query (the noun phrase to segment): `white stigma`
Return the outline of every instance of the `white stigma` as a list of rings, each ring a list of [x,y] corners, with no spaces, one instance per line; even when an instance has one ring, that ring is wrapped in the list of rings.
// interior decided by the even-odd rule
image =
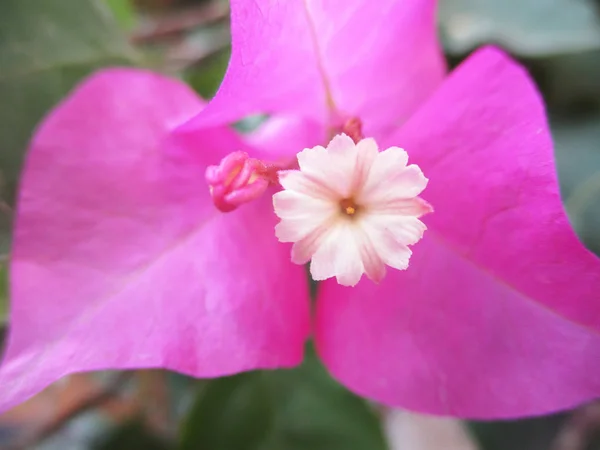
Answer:
[[[334,137],[326,148],[319,146],[298,153],[299,169],[279,172],[279,180],[284,189],[273,196],[275,212],[281,220],[275,229],[277,238],[282,242],[293,242],[292,261],[301,265],[311,260],[310,271],[314,280],[324,280],[335,276],[339,284],[347,286],[355,286],[364,274],[376,283],[385,277],[386,265],[401,270],[407,269],[412,251],[407,247],[421,240],[426,227],[418,218],[434,209],[418,196],[427,185],[427,179],[417,165],[407,165],[408,155],[403,149],[392,147],[380,152],[374,139],[368,138],[356,143],[343,133]]]

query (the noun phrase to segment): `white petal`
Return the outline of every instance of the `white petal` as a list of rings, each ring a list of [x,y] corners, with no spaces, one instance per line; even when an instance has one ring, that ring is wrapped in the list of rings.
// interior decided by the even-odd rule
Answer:
[[[327,216],[334,212],[339,212],[339,203],[318,198],[310,197],[304,194],[289,190],[277,192],[273,197],[273,203],[276,215],[283,219],[309,215],[323,216]]]
[[[385,232],[392,235],[395,240],[405,245],[412,245],[419,241],[422,237],[427,228],[425,224],[416,217],[406,216],[380,215],[369,215],[362,220],[362,226],[370,236],[379,236]]]
[[[351,193],[355,195],[362,190],[368,178],[372,168],[372,166],[378,157],[379,153],[376,141],[372,138],[367,138],[361,140],[356,146],[356,158],[354,162],[354,168],[352,172],[352,181],[350,189]]]
[[[346,159],[349,150],[354,150],[356,145],[352,139],[347,135],[342,133],[337,135],[332,138],[327,147],[327,152],[333,156],[339,156]]]
[[[328,186],[318,180],[307,175],[297,170],[279,171],[279,182],[284,189],[303,194],[310,197],[326,200],[334,199],[338,200],[338,194]]]
[[[311,260],[316,252],[323,244],[331,232],[335,231],[335,224],[337,217],[333,216],[329,222],[323,223],[316,227],[308,234],[295,242],[292,248],[291,257],[292,262],[296,264],[304,264]]]
[[[282,221],[275,226],[275,234],[280,242],[296,242],[306,238],[309,235],[322,226],[323,222],[315,220],[309,217],[304,217],[302,218],[286,219]]]
[[[347,153],[345,156],[339,149],[338,154],[334,155],[324,148],[319,146],[311,149],[303,149],[297,156],[301,172],[316,183],[327,187],[327,190],[334,193],[333,195],[338,199],[345,197],[350,185],[349,174],[351,174],[351,167],[349,159],[353,161],[355,159],[350,157],[355,151],[353,142],[352,145],[346,149]]]
[[[410,199],[400,198],[385,198],[368,204],[368,210],[369,214],[378,215],[396,215],[420,217],[433,211],[432,206],[427,202],[419,197],[409,198]]]
[[[353,230],[353,223],[349,221],[340,221],[332,228],[328,234],[323,237],[317,250],[313,256],[310,267],[311,275],[314,280],[324,280],[335,276],[340,284],[347,286],[353,286],[357,284],[364,272],[364,269],[356,236],[355,230]]]
[[[325,185],[337,194],[338,199],[347,198],[353,195],[355,190],[364,184],[373,162],[378,154],[378,148],[376,142],[372,139],[365,139],[356,144],[347,135],[341,134],[333,138],[326,149],[320,146],[310,149],[305,149],[297,155],[301,172],[319,183]]]
[[[282,220],[275,228],[276,237],[282,242],[295,242],[304,238],[314,230],[325,225],[330,221],[332,217],[339,214],[339,206],[335,203],[333,203],[316,198],[312,198],[305,195],[292,191],[281,191],[273,195],[273,202],[276,215]]]
[[[395,240],[391,234],[384,233],[377,248],[378,253],[384,262],[391,267],[400,270],[408,269],[410,257],[412,253],[411,249]]]
[[[370,238],[379,256],[386,264],[402,271],[408,267],[410,257],[412,253],[408,246],[416,243],[421,239],[426,228],[425,224],[415,217],[392,216],[378,215],[370,215],[361,220],[361,225]]]
[[[361,233],[356,232],[357,243],[360,253],[365,273],[366,273],[367,277],[376,283],[379,283],[385,277],[386,271],[385,262],[384,262],[372,241],[372,238],[367,231],[360,226],[357,225]]]
[[[392,147],[379,153],[372,165],[369,175],[365,184],[357,199],[360,203],[369,204],[385,199],[396,198],[409,198],[414,197],[421,193],[425,188],[428,180],[423,174],[419,167],[415,165],[406,166],[408,159],[406,152],[402,149],[396,147]]]

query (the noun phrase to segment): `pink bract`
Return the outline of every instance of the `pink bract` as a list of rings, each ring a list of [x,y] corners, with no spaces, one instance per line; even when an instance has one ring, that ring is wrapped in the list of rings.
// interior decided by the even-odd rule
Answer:
[[[232,54],[228,69],[218,93],[202,114],[188,124],[190,129],[211,124],[229,123],[249,114],[283,112],[313,119],[322,123],[338,125],[349,117],[361,117],[366,135],[389,131],[405,120],[440,83],[445,73],[445,66],[435,32],[435,18],[436,0],[379,0],[375,2],[360,0],[231,0]]]
[[[303,346],[310,328],[305,270],[288,261],[289,247],[280,245],[272,231],[276,221],[268,195],[244,209],[225,215],[214,208],[204,177],[207,164],[216,163],[226,152],[241,149],[261,155],[227,127],[213,127],[191,137],[169,134],[204,106],[194,93],[183,84],[145,71],[105,70],[85,82],[44,121],[33,140],[22,182],[11,267],[11,334],[0,377],[3,410],[18,403],[69,372],[115,368],[164,367],[197,376],[219,376],[252,369],[294,366],[301,361]],[[298,133],[295,121],[266,136],[290,144],[277,146],[279,157],[293,157],[294,149],[311,143],[311,133]],[[269,150],[270,144],[257,135],[254,144]]]
[[[330,281],[319,286],[314,331],[318,352],[333,375],[355,392],[384,403],[431,413],[481,418],[524,416],[566,408],[600,395],[600,262],[576,239],[561,205],[549,132],[541,100],[525,71],[500,51],[489,48],[475,53],[442,83],[444,64],[435,35],[434,0],[252,0],[232,0],[232,59],[220,91],[207,107],[183,84],[144,71],[106,70],[86,81],[47,117],[34,136],[21,185],[11,266],[11,336],[0,375],[0,409],[12,407],[67,373],[86,370],[162,367],[197,376],[218,376],[245,370],[298,365],[310,327],[308,292],[304,269],[290,263],[290,246],[278,243],[270,194],[225,215],[214,209],[204,178],[207,165],[216,165],[227,153],[240,150],[271,161],[289,160],[302,149],[320,144],[347,119],[361,119],[365,135],[375,138],[381,148],[402,146],[430,180],[423,197],[434,205],[436,212],[423,218],[430,231],[414,246],[409,269],[388,274],[378,287],[366,279],[350,290]],[[276,115],[255,133],[242,138],[227,127],[231,122],[256,112]]]
[[[423,197],[435,206],[435,213],[422,218],[429,228],[423,240],[415,246],[408,271],[389,273],[379,286],[363,281],[354,289],[347,289],[326,280],[319,291],[316,332],[317,348],[327,367],[343,383],[360,394],[385,402],[431,413],[473,417],[503,417],[537,414],[573,406],[600,394],[600,335],[575,322],[598,327],[599,321],[600,264],[597,258],[583,247],[570,228],[559,197],[551,143],[541,101],[524,70],[495,49],[483,49],[470,57],[395,135],[388,137],[385,145],[402,145],[430,179]]]

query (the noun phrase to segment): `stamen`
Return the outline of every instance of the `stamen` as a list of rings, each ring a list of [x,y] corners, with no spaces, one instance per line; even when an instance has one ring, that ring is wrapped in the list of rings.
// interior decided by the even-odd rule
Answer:
[[[356,143],[357,143],[364,138],[362,131],[362,121],[358,118],[354,117],[347,120],[342,127],[341,131],[352,139]]]
[[[355,203],[353,199],[344,199],[340,201],[340,207],[343,213],[344,213],[349,216],[353,216],[357,213],[359,208],[357,204]]]
[[[364,137],[362,131],[362,121],[357,117],[350,117],[350,118],[337,122],[332,126],[328,130],[329,138],[332,139],[339,134],[344,134],[351,138],[354,142],[356,144],[361,141]]]

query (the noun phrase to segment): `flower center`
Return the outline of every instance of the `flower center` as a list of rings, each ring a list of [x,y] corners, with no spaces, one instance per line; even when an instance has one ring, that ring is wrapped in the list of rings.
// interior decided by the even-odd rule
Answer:
[[[351,217],[355,216],[359,211],[359,207],[356,203],[352,198],[348,198],[340,201],[340,208],[343,213],[348,216]]]

